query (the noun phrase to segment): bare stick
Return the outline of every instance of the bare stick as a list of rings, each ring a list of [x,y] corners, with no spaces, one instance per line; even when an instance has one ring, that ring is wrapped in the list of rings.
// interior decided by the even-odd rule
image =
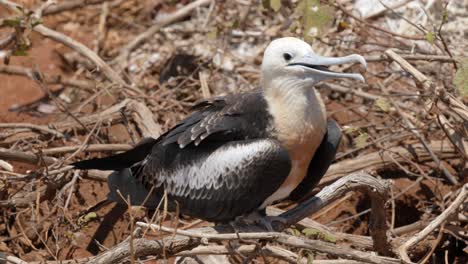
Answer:
[[[128,57],[131,51],[132,51],[140,45],[150,37],[154,35],[163,27],[170,24],[180,20],[187,16],[196,8],[205,5],[209,4],[212,0],[197,0],[183,7],[171,14],[157,21],[155,25],[152,26],[144,32],[137,36],[121,50],[120,54],[114,61],[120,66]]]
[[[458,184],[458,180],[454,177],[431,149],[429,145],[423,135],[419,132],[411,121],[402,112],[399,106],[389,96],[389,99],[393,104],[405,124],[413,134],[422,144],[431,157],[437,165],[439,167],[440,167],[444,174],[451,184],[456,185]],[[401,67],[407,71],[419,82],[428,90],[432,88],[433,84],[425,75],[420,72],[400,56],[390,49],[389,49],[385,51],[386,56],[387,55],[398,63]]]
[[[391,49],[385,50],[385,54],[390,58],[397,62],[401,67],[412,75],[417,81],[423,85],[425,89],[430,89],[432,85],[432,82],[423,74],[415,68],[404,59],[396,53]]]
[[[28,153],[19,151],[11,150],[0,148],[0,159],[16,161],[29,163],[32,164],[37,164],[42,160],[47,164],[52,164],[57,161],[55,158],[45,156],[39,157],[41,156],[32,153]]]
[[[142,103],[136,101],[132,101],[128,106],[132,111],[133,120],[134,120],[140,130],[143,137],[150,137],[157,138],[163,133],[161,126],[155,123],[152,112]]]
[[[110,81],[125,87],[127,86],[124,80],[106,63],[95,53],[90,49],[84,45],[61,33],[53,30],[43,25],[37,25],[33,29],[37,32],[44,36],[52,39],[63,44],[76,51],[96,64],[96,65]]]
[[[87,58],[93,62],[103,73],[110,81],[125,87],[126,85],[125,81],[108,65],[95,53],[87,47],[81,43],[76,41],[62,33],[58,32],[47,27],[41,24],[40,24],[33,27],[32,29],[37,32],[44,36],[52,39],[67,46],[68,47],[79,52],[83,56]],[[2,4],[17,12],[19,11],[18,7],[20,6],[9,1],[5,0],[0,0],[0,4]],[[42,14],[39,8],[36,14],[38,20]],[[25,8],[21,7],[23,10]]]
[[[258,239],[274,241],[288,246],[307,249],[328,254],[333,256],[373,263],[400,263],[400,260],[384,257],[378,257],[368,252],[363,252],[347,248],[341,248],[337,247],[333,244],[320,241],[297,237],[283,233],[275,232],[222,233],[222,234],[217,232],[213,233],[213,231],[209,232],[205,230],[199,232],[195,231],[178,230],[154,224],[148,224],[141,222],[137,222],[137,225],[144,227],[149,227],[172,234],[175,233],[182,236],[186,236],[203,240],[206,242],[210,240],[216,241],[221,240],[238,240],[239,238],[246,239]]]
[[[69,0],[59,4],[47,7],[43,12],[43,15],[51,15],[56,14],[61,12],[84,7],[90,5],[97,5],[104,2],[108,1],[110,0]]]
[[[315,221],[310,218],[305,218],[295,224],[295,226],[306,228],[310,228],[318,230],[320,233],[329,235],[332,237],[336,238],[337,241],[344,241],[352,244],[354,247],[369,250],[373,250],[373,242],[371,237],[351,234],[333,231],[329,227],[319,223]],[[276,216],[281,214],[285,212],[284,210],[271,206],[267,208],[267,215],[271,215]]]
[[[414,54],[400,54],[401,57],[406,60],[419,60],[432,62],[433,61],[446,63],[450,63],[454,62],[454,59],[449,56],[441,55],[436,55]],[[389,61],[394,60],[384,55],[368,55],[370,56],[365,56],[366,62],[372,62]]]
[[[26,123],[0,123],[0,128],[26,128],[43,132],[53,135],[57,137],[62,138],[64,137],[63,133],[60,132],[53,129],[49,128],[45,126],[37,125]]]
[[[362,172],[347,176],[325,188],[314,197],[280,216],[286,219],[288,225],[298,221],[323,207],[342,196],[348,189],[370,191],[371,199],[378,199],[373,203],[372,212],[378,210],[374,217],[385,217],[383,204],[389,183],[380,181]],[[201,244],[203,240],[215,240],[238,239],[238,235],[231,233],[233,229],[228,226],[217,226],[213,228],[209,227],[192,230],[176,230],[158,225],[149,225],[153,228],[165,230],[172,234],[176,233],[179,235],[164,238],[158,241],[152,241],[144,239],[137,239],[133,241],[135,258],[150,255],[156,255],[161,256],[164,248],[166,257],[172,256],[182,251],[191,249]],[[277,232],[264,232],[264,229],[258,226],[249,226],[240,228],[240,237],[247,239],[265,239],[293,247],[309,249],[339,257],[372,263],[399,263],[399,260],[377,256],[372,253],[346,248],[341,248],[331,243],[300,238]],[[89,263],[117,263],[130,256],[129,242],[125,241],[92,259]],[[386,233],[387,227],[379,225],[386,222],[384,218],[371,224],[374,239],[379,236],[382,241],[375,241],[374,247],[378,248],[387,243],[386,237],[381,235]],[[275,230],[280,230],[286,226],[274,223]],[[148,223],[136,223],[141,226],[148,226]],[[389,251],[389,247],[381,251]],[[379,227],[383,230],[373,230]],[[377,203],[381,206],[373,206]]]
[[[94,152],[115,151],[124,151],[128,150],[132,148],[131,145],[125,144],[88,144],[80,151],[85,152]],[[68,146],[64,147],[60,147],[44,149],[42,151],[43,154],[48,155],[53,155],[73,152],[80,148],[82,146]]]
[[[381,181],[365,173],[362,172],[349,175],[324,188],[315,196],[300,204],[296,207],[280,215],[287,220],[287,225],[291,225],[305,218],[344,195],[348,192],[354,190],[359,190],[366,193],[370,196],[372,203],[372,214],[370,224],[371,234],[374,244],[374,249],[381,254],[388,256],[390,254],[390,246],[387,235],[388,227],[385,221],[385,203],[388,197],[389,184]]]
[[[406,158],[412,159],[416,156],[417,160],[421,162],[431,160],[431,158],[425,150],[424,146],[421,144],[412,144],[405,147],[401,146],[390,148],[386,150],[374,152],[360,156],[357,158],[344,160],[331,165],[323,179],[320,181],[320,186],[328,185],[331,182],[336,180],[347,174],[365,169],[374,171],[383,168],[389,164],[394,163],[394,160],[403,163],[407,163]],[[447,141],[434,141],[429,145],[431,150],[443,158],[458,157],[458,156],[451,144]],[[389,154],[397,154],[392,158]]]
[[[86,125],[90,125],[94,124],[100,120],[106,123],[111,124],[122,120],[122,116],[120,111],[126,107],[133,100],[126,99],[114,105],[113,105],[102,111],[97,113],[85,116],[79,118],[80,123]],[[75,129],[79,130],[81,127],[74,121],[63,121],[50,124],[50,126],[63,133],[71,129]],[[8,138],[4,140],[1,143],[9,144],[17,141],[18,140],[27,140],[31,138],[37,137],[36,133],[28,133],[19,133]]]
[[[83,80],[79,80],[63,79],[59,76],[50,76],[44,75],[43,77],[45,84],[59,84],[63,85],[82,89],[92,91],[96,88],[96,84],[94,82]],[[34,80],[33,70],[29,68],[19,66],[9,65],[0,65],[0,73],[15,75],[19,75],[27,77]]]
[[[455,213],[461,204],[466,200],[468,192],[468,184],[465,184],[462,188],[456,199],[453,201],[451,205],[432,221],[420,232],[411,238],[398,248],[398,252],[401,258],[406,262],[411,262],[407,252],[408,248],[418,243],[427,236],[436,228],[446,221],[448,217]]]

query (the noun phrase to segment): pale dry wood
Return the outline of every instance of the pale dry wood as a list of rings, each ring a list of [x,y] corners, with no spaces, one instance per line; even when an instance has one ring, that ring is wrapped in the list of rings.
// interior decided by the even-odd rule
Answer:
[[[9,163],[1,159],[0,160],[0,168],[2,168],[7,171],[9,172],[13,172],[13,166]]]
[[[52,39],[78,52],[83,56],[90,60],[96,65],[98,70],[102,72],[110,81],[122,86],[125,87],[127,86],[126,82],[106,63],[95,53],[90,49],[81,43],[76,41],[62,33],[58,32],[47,27],[43,25],[37,25],[32,29],[37,32],[44,36]]]
[[[0,148],[0,159],[8,160],[11,161],[15,161],[24,162],[32,164],[37,164],[43,161],[47,164],[52,164],[56,162],[58,160],[54,158],[46,156],[41,156],[38,154],[30,153],[19,151]]]
[[[460,134],[464,132],[460,132],[456,131],[450,123],[448,119],[443,115],[438,115],[438,120],[442,129],[443,129],[445,133],[449,139],[456,148],[460,154],[464,157],[465,160],[468,160],[468,140],[466,136]]]
[[[322,208],[343,196],[348,192],[353,191],[360,191],[368,194],[371,198],[371,217],[369,226],[373,242],[374,250],[383,255],[387,256],[391,254],[391,248],[388,237],[388,227],[385,220],[385,203],[388,197],[390,183],[381,181],[363,172],[356,172],[340,179],[330,185],[323,188],[318,194],[302,203],[296,207],[280,215],[282,217],[286,219],[287,226],[291,225],[315,213]]]
[[[190,15],[193,10],[199,7],[209,4],[213,0],[197,0],[188,4],[174,12],[156,21],[156,23],[145,31],[137,36],[129,43],[121,49],[120,54],[114,61],[116,62],[117,66],[122,66],[127,59],[130,53],[144,42],[149,38],[156,34],[161,28],[165,26],[178,21]]]
[[[49,76],[43,74],[44,83],[49,84],[56,84],[73,87],[93,92],[96,87],[97,87],[95,83],[91,81],[83,80],[64,79],[59,76]],[[27,77],[31,79],[31,80],[35,80],[34,73],[32,69],[24,67],[11,65],[0,65],[0,73],[15,75],[19,75]]]
[[[447,168],[444,163],[442,163],[437,155],[433,152],[429,146],[425,137],[417,130],[415,126],[401,110],[398,104],[393,101],[392,98],[388,98],[393,104],[403,121],[406,126],[421,143],[434,161],[439,168],[441,169],[448,181],[454,185],[458,184],[457,178],[453,176]],[[425,89],[429,91],[433,89],[433,85],[432,81],[414,67],[408,62],[391,49],[385,51],[386,55],[391,58],[399,64],[402,68],[410,73],[418,82],[422,84]]]
[[[125,81],[106,63],[95,53],[87,47],[81,43],[71,38],[64,34],[57,31],[51,29],[41,24],[36,25],[31,29],[44,36],[52,39],[76,51],[93,62],[97,66],[98,70],[102,72],[110,81],[119,85],[126,87]],[[0,0],[0,4],[1,4],[9,8],[13,11],[21,15],[20,7],[23,12],[27,13],[27,10],[23,7],[19,5],[6,0]],[[42,12],[40,7],[35,13],[36,19],[40,19]]]
[[[372,12],[363,17],[362,19],[366,20],[375,18],[384,14],[390,9],[397,9],[403,6],[404,6],[410,2],[414,1],[412,0],[404,0],[402,1],[397,1],[396,3],[392,3],[391,6],[388,7],[384,6],[379,7],[381,8],[376,9]]]
[[[122,120],[121,111],[133,100],[125,99],[119,103],[111,106],[104,110],[100,112],[85,116],[79,118],[80,123],[86,126],[92,125],[101,120],[104,124],[113,124]],[[62,133],[64,133],[73,129],[82,130],[82,128],[76,121],[70,120],[52,123],[49,125]],[[19,133],[15,135],[9,137],[3,140],[0,144],[11,144],[19,140],[28,140],[37,137],[37,133],[31,133],[28,132],[24,133]]]
[[[455,60],[449,56],[441,55],[436,55],[414,54],[400,54],[400,56],[406,60],[412,61],[413,60],[417,60],[426,61],[433,62],[431,61],[446,63],[451,63]],[[387,61],[391,61],[392,59],[382,54],[383,55],[374,55],[364,56],[366,62],[374,62]]]
[[[313,250],[338,257],[371,263],[401,263],[396,259],[378,256],[371,252],[364,252],[352,249],[337,247],[335,244],[296,237],[278,232],[264,232],[264,228],[259,226],[241,226],[239,231],[245,233],[233,234],[230,226],[207,227],[190,230],[176,230],[156,225],[156,229],[161,228],[173,234],[158,241],[139,239],[132,240],[134,251],[130,252],[130,241],[126,240],[112,248],[91,259],[87,259],[86,263],[119,263],[128,258],[133,253],[136,258],[151,255],[162,256],[163,252],[166,257],[173,256],[180,252],[191,249],[209,240],[239,239],[238,235],[245,239],[261,238],[277,242],[288,246]],[[322,208],[337,199],[349,190],[359,190],[369,193],[374,203],[380,206],[372,206],[372,216],[384,218],[374,222],[371,226],[374,238],[378,237],[381,241],[374,241],[376,249],[387,244],[386,234],[382,239],[381,234],[387,232],[387,227],[378,223],[385,223],[385,214],[384,205],[389,183],[378,180],[364,173],[357,173],[343,178],[324,189],[312,198],[293,209],[280,215],[286,220],[286,225],[274,222],[275,230],[281,230],[289,225],[299,221],[306,216]],[[143,223],[137,223],[144,226],[149,224]],[[380,231],[374,228],[383,228]]]
[[[150,137],[154,138],[158,138],[163,132],[161,126],[155,123],[153,116],[153,114],[149,109],[149,108],[142,103],[137,101],[131,101],[127,107],[132,110],[132,116],[134,121],[137,125],[143,137],[146,138]]]
[[[114,151],[125,151],[129,150],[133,147],[132,146],[127,144],[88,144],[80,151],[85,152],[93,152]],[[80,148],[80,146],[67,146],[63,147],[60,147],[44,149],[42,151],[43,154],[48,155],[54,155],[73,152]]]
[[[201,88],[203,98],[207,99],[211,97],[211,93],[209,88],[208,81],[209,74],[205,71],[200,71],[199,76],[199,77]]]
[[[438,216],[433,220],[420,232],[413,236],[402,245],[398,248],[398,252],[403,261],[407,263],[411,262],[407,251],[408,249],[424,239],[426,237],[435,229],[444,223],[447,219],[450,216],[456,212],[462,203],[464,203],[467,198],[468,192],[468,184],[465,184],[460,190],[460,192],[455,200]]]
[[[287,246],[311,250],[315,252],[320,252],[337,257],[361,261],[368,263],[400,263],[400,261],[396,259],[385,257],[380,257],[371,252],[364,252],[348,248],[338,247],[334,244],[321,241],[308,239],[277,232],[259,232],[237,233],[219,233],[220,231],[219,227],[209,231],[207,227],[201,231],[195,230],[175,230],[175,229],[153,224],[149,224],[141,222],[137,222],[138,225],[144,227],[150,227],[156,230],[162,231],[181,236],[186,236],[199,239],[204,243],[208,241],[215,241],[236,240],[240,238],[246,240],[259,239],[273,241]]]
[[[347,242],[351,243],[354,247],[362,249],[371,250],[373,249],[373,242],[371,237],[351,234],[333,231],[329,227],[319,223],[309,218],[305,218],[294,225],[303,228],[310,228],[318,230],[321,234],[325,234],[329,235],[339,241]],[[281,214],[285,212],[284,210],[274,207],[270,206],[271,207],[267,207],[267,215],[271,215],[276,216]]]
[[[407,61],[399,55],[393,50],[388,48],[385,52],[385,56],[386,55],[393,60],[399,64],[403,69],[411,74],[418,82],[422,84],[425,89],[429,90],[431,89],[433,84],[432,83],[428,78],[414,67]]]
[[[26,123],[0,123],[0,128],[10,128],[14,129],[19,128],[25,128],[33,130],[35,130],[48,134],[50,134],[59,138],[63,138],[64,137],[63,133],[45,126],[32,124]]]
[[[431,160],[431,158],[425,150],[423,144],[411,144],[404,147],[402,146],[394,147],[384,150],[362,155],[356,158],[344,160],[331,165],[324,177],[321,181],[319,186],[325,185],[347,174],[365,169],[366,170],[375,171],[381,169],[390,164],[394,164],[394,159],[400,163],[407,163],[406,159],[416,159],[420,162]],[[433,152],[443,158],[456,158],[458,155],[452,145],[447,141],[432,141],[429,146]]]
[[[227,246],[221,245],[209,245],[207,246],[199,246],[191,250],[179,252],[175,256],[189,256],[212,255],[228,255],[241,254],[247,256],[254,254],[269,257],[273,257],[291,263],[308,264],[308,259],[286,249],[278,246],[267,245],[259,249],[256,245],[241,245],[235,248]],[[313,260],[313,264],[354,264],[367,263],[365,262],[344,259],[335,259],[331,260]]]
[[[43,15],[51,15],[59,13],[65,11],[67,11],[91,5],[96,5],[100,4],[104,2],[111,1],[109,0],[67,0],[69,1],[65,1],[62,3],[54,5],[48,7],[43,11]]]
[[[104,2],[101,8],[101,12],[99,20],[97,35],[97,42],[95,48],[95,53],[98,54],[104,45],[104,42],[106,38],[107,32],[107,20],[109,13],[109,4],[108,2]]]

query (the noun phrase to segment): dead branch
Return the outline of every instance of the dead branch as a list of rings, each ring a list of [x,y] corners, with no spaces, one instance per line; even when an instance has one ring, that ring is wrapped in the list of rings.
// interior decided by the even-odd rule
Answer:
[[[425,89],[430,90],[432,85],[432,82],[423,74],[415,68],[404,59],[391,49],[389,49],[385,51],[385,55],[386,55],[393,60],[398,63],[401,67],[412,75],[417,81],[423,85]]]
[[[171,14],[159,20],[152,26],[144,32],[137,36],[129,43],[121,49],[120,54],[114,61],[118,66],[124,65],[124,63],[127,59],[130,53],[150,37],[154,35],[163,27],[170,24],[180,20],[184,18],[189,15],[195,9],[202,6],[209,4],[212,0],[198,0],[190,3]]]
[[[124,80],[106,63],[95,53],[87,47],[81,43],[76,41],[62,33],[58,32],[47,27],[41,24],[40,24],[33,27],[32,29],[37,32],[44,36],[52,39],[78,52],[83,56],[89,59],[96,65],[98,69],[102,71],[105,76],[112,82],[125,87],[127,86]],[[17,13],[19,12],[18,6],[23,10],[25,10],[24,7],[18,5],[10,2],[6,0],[1,0],[0,3]],[[41,13],[42,12],[38,12],[37,19],[40,19]]]
[[[338,232],[333,231],[328,227],[315,221],[310,218],[304,218],[294,225],[303,228],[310,228],[318,230],[322,234],[328,234],[333,237],[338,241],[342,241],[351,243],[354,247],[369,250],[373,250],[373,242],[371,237]],[[267,215],[277,216],[285,212],[285,211],[276,207],[267,207]]]
[[[44,36],[52,39],[67,46],[72,49],[77,51],[83,56],[95,63],[97,67],[110,81],[122,86],[125,87],[127,86],[124,80],[106,63],[96,54],[90,49],[84,45],[61,33],[53,30],[43,25],[36,25],[33,29]]]
[[[155,122],[153,118],[153,114],[142,102],[132,101],[127,107],[131,109],[134,122],[136,123],[143,137],[150,137],[157,138],[161,135],[163,131],[161,127],[157,124]]]
[[[167,248],[165,256],[172,256],[182,251],[191,249],[210,240],[234,240],[239,238],[246,239],[262,239],[276,242],[293,247],[309,249],[339,257],[372,263],[400,263],[395,259],[375,256],[371,253],[345,248],[337,248],[334,244],[301,238],[277,232],[261,232],[263,228],[255,226],[240,227],[240,231],[246,233],[233,234],[231,226],[217,226],[213,228],[209,227],[192,230],[177,230],[157,225],[149,225],[154,228],[177,234],[176,236],[167,237],[159,241],[152,241],[144,239],[134,240],[134,253],[137,258],[148,255],[161,255],[163,246]],[[275,230],[280,230],[299,221],[329,204],[350,190],[360,190],[370,194],[373,201],[372,209],[373,217],[372,232],[374,240],[374,247],[382,253],[389,253],[390,248],[387,241],[386,232],[384,203],[387,195],[388,183],[380,181],[364,173],[357,173],[345,177],[325,188],[314,197],[299,205],[295,208],[279,215],[286,220],[286,225],[274,223]],[[115,247],[92,259],[90,263],[118,263],[130,255],[128,241],[124,241]],[[149,226],[145,223],[137,222],[141,226]],[[381,248],[385,245],[386,249]]]
[[[434,229],[438,227],[447,220],[447,218],[456,212],[461,204],[465,202],[468,194],[468,184],[465,184],[460,190],[460,192],[457,197],[447,209],[445,210],[437,217],[432,221],[420,232],[414,236],[413,236],[401,246],[397,249],[400,256],[406,263],[410,263],[411,261],[408,255],[407,250],[412,246],[419,242],[431,233]]]
[[[53,129],[49,128],[45,126],[31,124],[25,123],[0,123],[0,128],[25,128],[33,130],[38,130],[36,131],[44,132],[48,134],[50,134],[59,138],[63,138],[64,137],[63,133],[60,132]]]
[[[420,133],[418,131],[412,122],[402,112],[397,103],[393,103],[397,111],[405,124],[413,134],[421,143],[434,161],[441,169],[448,180],[454,185],[458,185],[458,180],[454,177],[431,149],[424,136]],[[433,85],[431,81],[423,74],[420,72],[400,56],[390,49],[385,51],[385,54],[397,62],[401,67],[407,71],[419,82],[423,85],[425,89],[430,90]],[[394,101],[390,98],[389,98],[392,102]]]
[[[91,5],[97,5],[110,0],[70,0],[65,2],[47,7],[43,12],[43,15],[51,15],[66,11],[69,11],[75,9],[80,8]]]
[[[57,161],[55,158],[50,157],[46,156],[42,156],[31,153],[29,153],[1,148],[0,149],[0,159],[30,163],[31,164],[37,164],[42,161],[43,161],[47,164],[52,164]]]
[[[99,121],[103,121],[104,123],[111,124],[122,121],[122,117],[121,112],[131,101],[130,99],[125,99],[119,103],[112,106],[100,112],[93,114],[85,116],[79,118],[80,123],[86,126],[92,125]],[[66,131],[75,130],[79,131],[83,129],[77,122],[73,121],[64,121],[60,122],[52,123],[49,126],[54,128],[61,133],[65,133]],[[27,132],[25,133],[18,133],[14,135],[3,140],[0,144],[4,144],[8,145],[15,142],[19,140],[28,140],[37,137],[37,133],[31,133]]]
[[[399,56],[408,61],[417,60],[432,62],[434,61],[435,62],[450,63],[454,62],[454,59],[449,56],[441,55],[436,55],[414,54],[400,54]],[[384,55],[368,55],[370,56],[365,56],[366,62],[372,62],[389,61],[393,61],[393,59],[388,57]]]
[[[375,171],[382,169],[389,164],[393,164],[395,160],[401,163],[407,163],[406,159],[416,159],[420,162],[431,160],[431,158],[425,150],[423,144],[412,144],[405,147],[400,146],[387,149],[388,150],[378,151],[363,155],[358,158],[344,160],[331,165],[323,179],[321,181],[319,186],[327,185],[332,181],[334,181],[347,174],[365,169]],[[433,141],[429,146],[434,153],[444,158],[457,157],[457,154],[451,144],[446,141]]]
[[[43,75],[44,82],[47,84],[52,85],[56,84],[78,88],[89,91],[94,91],[96,85],[94,82],[85,80],[80,80],[64,79],[59,76],[53,76]],[[19,75],[27,77],[32,80],[36,80],[34,78],[34,72],[32,69],[20,66],[8,65],[0,65],[0,73],[15,75]]]
[[[95,152],[116,151],[124,151],[128,150],[132,148],[130,145],[126,144],[88,144],[80,151],[85,152]],[[60,147],[45,149],[42,150],[42,153],[46,155],[53,155],[73,152],[80,148],[80,146],[66,146],[64,147]]]

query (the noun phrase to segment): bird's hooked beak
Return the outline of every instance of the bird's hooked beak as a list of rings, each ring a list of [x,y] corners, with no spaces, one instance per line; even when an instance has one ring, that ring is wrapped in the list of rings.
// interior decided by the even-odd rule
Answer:
[[[293,60],[287,66],[298,66],[303,67],[319,76],[320,79],[345,78],[349,78],[357,80],[364,82],[364,78],[361,74],[353,73],[342,73],[330,71],[327,66],[344,64],[351,63],[358,63],[362,64],[367,69],[367,64],[365,60],[362,56],[355,54],[350,55],[342,57],[326,57],[315,54],[308,54],[304,56]]]

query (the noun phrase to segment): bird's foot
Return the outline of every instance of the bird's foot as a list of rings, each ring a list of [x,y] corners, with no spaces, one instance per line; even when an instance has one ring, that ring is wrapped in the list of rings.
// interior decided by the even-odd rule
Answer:
[[[276,216],[265,216],[261,214],[257,211],[256,211],[244,216],[240,216],[235,219],[235,222],[247,225],[260,225],[262,226],[270,232],[274,232],[273,223],[275,222],[279,222],[284,225],[288,224],[287,223],[286,219],[282,217]]]
[[[259,224],[263,225],[269,232],[273,232],[277,231],[273,228],[273,224],[274,222],[278,222],[282,224],[282,225],[286,225],[287,224],[287,220],[285,218],[278,216],[264,216],[259,220]]]

